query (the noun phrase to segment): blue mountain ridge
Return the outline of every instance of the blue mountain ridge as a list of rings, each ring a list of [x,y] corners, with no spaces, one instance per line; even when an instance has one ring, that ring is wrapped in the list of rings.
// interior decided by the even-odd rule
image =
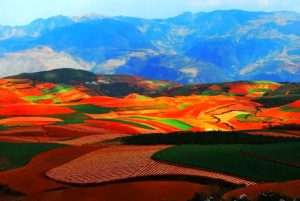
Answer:
[[[193,13],[184,13],[178,16],[166,19],[145,19],[121,16],[115,17],[106,17],[100,16],[75,18],[63,16],[52,17],[48,19],[38,19],[28,25],[15,27],[7,26],[0,26],[0,73],[5,75],[6,63],[1,61],[6,55],[25,51],[24,57],[26,57],[26,51],[34,48],[48,47],[57,52],[63,52],[78,60],[91,64],[90,71],[97,73],[115,74],[119,73],[142,76],[152,79],[162,79],[184,83],[195,83],[218,82],[238,80],[266,80],[300,82],[300,14],[286,11],[270,12],[251,12],[239,10],[218,10],[220,11]],[[15,74],[22,73],[19,68]]]

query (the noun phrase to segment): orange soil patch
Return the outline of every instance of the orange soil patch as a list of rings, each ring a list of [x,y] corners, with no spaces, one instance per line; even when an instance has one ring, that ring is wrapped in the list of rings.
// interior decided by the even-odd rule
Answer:
[[[57,118],[43,117],[12,117],[8,118],[0,119],[0,125],[11,126],[34,126],[45,125],[54,123],[59,122],[63,121],[62,120]]]
[[[14,92],[7,90],[0,89],[0,95],[1,93],[0,99],[0,103],[1,105],[10,104],[22,103],[26,103],[28,102],[24,100],[14,93]]]
[[[43,92],[40,90],[36,88],[27,88],[29,89],[25,89],[17,90],[17,94],[19,94],[21,96],[38,96],[43,95]]]
[[[122,137],[129,136],[125,134],[103,134],[101,135],[96,135],[86,136],[74,139],[61,141],[56,141],[55,143],[59,144],[63,144],[75,146],[80,146],[90,144],[100,143],[105,141],[114,139]]]
[[[151,156],[156,152],[167,147],[168,146],[120,146],[118,147],[110,147],[87,154],[65,164],[47,171],[46,175],[55,180],[67,183],[78,184],[92,184],[116,181],[124,179],[133,178],[152,176],[175,175],[180,175],[204,177],[221,180],[236,184],[252,185],[256,183],[232,176],[228,176],[223,174],[209,171],[158,162],[152,160]]]
[[[63,103],[72,102],[80,100],[87,98],[91,97],[90,96],[86,94],[81,92],[81,91],[75,89],[67,92],[56,94],[56,98],[57,98],[63,102]]]
[[[68,147],[60,148],[48,151],[36,156],[25,166],[18,169],[0,172],[0,183],[6,185],[10,188],[16,191],[24,193],[30,195],[51,189],[61,187],[65,185],[59,184],[45,178],[44,173],[48,170],[52,168],[63,164],[84,154],[88,153],[97,149],[103,148],[103,146],[83,146],[81,147]]]
[[[82,201],[83,197],[85,201],[121,201],[156,201],[160,200],[177,201],[181,201],[191,199],[196,192],[201,192],[207,195],[211,194],[212,187],[204,185],[196,184],[187,182],[175,181],[142,181],[140,182],[135,182],[115,184],[93,187],[70,188],[52,192],[47,192],[43,193],[33,196],[31,196],[23,201],[66,201],[70,200],[75,201]]]
[[[92,123],[93,125],[93,127],[100,128],[108,129],[112,131],[113,132],[123,133],[128,134],[137,134],[142,133],[141,131],[142,129],[129,125],[116,122],[112,122],[99,120],[85,120],[86,123]],[[145,130],[144,128],[143,130]]]
[[[107,133],[107,130],[99,129],[90,126],[78,125],[47,125],[43,127],[43,130],[47,132],[47,136],[58,137],[80,137],[90,135],[95,135],[105,133]]]
[[[48,90],[56,87],[58,85],[51,83],[38,83],[40,84],[36,84],[36,88],[41,89],[48,89]]]
[[[294,108],[299,108],[300,106],[300,100],[298,100],[290,104],[287,105]]]
[[[21,136],[25,135],[25,136],[29,134],[33,135],[34,133],[38,133],[42,135],[46,134],[46,130],[45,132],[42,128],[43,127],[37,126],[33,127],[30,127],[16,128],[11,129],[7,130],[0,131],[0,135],[19,135]]]
[[[288,119],[291,120],[298,120],[300,124],[300,112],[290,112],[282,111],[278,108],[270,108],[268,109],[264,109],[260,110],[257,114],[257,116],[264,117],[273,117],[284,120]]]
[[[233,127],[237,130],[257,130],[262,129],[268,124],[266,124],[262,122],[241,122],[237,120],[239,119],[234,118],[230,120],[230,123],[235,126]]]
[[[300,186],[300,180],[296,180],[294,181],[290,181],[279,183],[269,183],[256,185],[238,189],[224,194],[223,198],[227,199],[233,196],[237,196],[238,197],[239,195],[246,194],[250,200],[254,200],[258,199],[258,195],[265,191],[269,190],[289,196],[294,198],[299,197],[300,197],[300,190],[299,192]]]
[[[0,114],[3,115],[19,116],[24,115],[24,116],[43,115],[47,115],[62,114],[66,114],[76,112],[73,110],[68,108],[60,107],[53,105],[47,105],[29,104],[23,105],[17,104],[19,105],[7,105],[4,107],[0,108]]]

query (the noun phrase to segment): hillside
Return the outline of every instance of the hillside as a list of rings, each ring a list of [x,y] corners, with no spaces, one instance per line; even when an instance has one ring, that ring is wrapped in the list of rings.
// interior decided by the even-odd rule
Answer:
[[[62,69],[58,69],[34,73],[25,73],[13,76],[7,78],[27,80],[34,84],[45,83],[51,83],[83,87],[92,95],[102,95],[114,97],[124,97],[134,93],[151,97],[170,96],[187,96],[194,95],[215,96],[219,95],[236,96],[263,97],[261,96],[295,95],[299,94],[297,88],[298,84],[294,84],[290,83],[284,84],[268,81],[242,81],[205,84],[185,85],[174,82],[159,80],[152,80],[136,76],[124,75],[125,74],[117,75],[95,74],[88,71],[72,69],[73,68],[66,68]]]
[[[299,29],[300,17],[298,13],[282,11],[278,12],[250,12],[238,10],[223,10],[210,12],[186,13],[169,19],[144,19],[128,17],[108,17],[100,16],[73,18],[62,16],[53,17],[48,19],[39,19],[28,25],[16,27],[0,26],[0,68],[2,77],[25,72],[33,72],[49,70],[53,68],[77,68],[103,74],[127,74],[145,77],[150,79],[165,80],[187,84],[221,82],[243,80],[270,80],[278,82],[300,82],[299,55],[300,33]],[[36,48],[46,48],[52,51],[53,58],[45,57],[34,58],[32,51],[44,51]],[[60,65],[51,65],[54,58],[59,61]],[[31,64],[34,68],[28,68]]]

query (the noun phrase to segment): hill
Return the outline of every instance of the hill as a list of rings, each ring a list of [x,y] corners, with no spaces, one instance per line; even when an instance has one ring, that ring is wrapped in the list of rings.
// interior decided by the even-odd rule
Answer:
[[[212,12],[186,13],[169,19],[146,19],[127,17],[108,17],[100,16],[73,18],[62,16],[53,17],[48,19],[39,19],[28,25],[19,27],[0,26],[0,68],[2,77],[23,72],[32,72],[49,70],[49,58],[32,58],[32,51],[38,48],[48,48],[55,54],[63,55],[69,59],[60,59],[60,64],[54,68],[79,68],[102,74],[127,74],[161,80],[162,79],[170,81],[188,84],[232,81],[243,80],[270,80],[278,82],[300,82],[299,55],[300,33],[299,29],[300,17],[298,13],[284,11],[278,12],[252,12],[237,10],[221,10]],[[20,66],[12,71],[10,66],[15,66],[17,60],[23,65],[25,69]],[[28,68],[28,59],[31,65],[40,67]]]

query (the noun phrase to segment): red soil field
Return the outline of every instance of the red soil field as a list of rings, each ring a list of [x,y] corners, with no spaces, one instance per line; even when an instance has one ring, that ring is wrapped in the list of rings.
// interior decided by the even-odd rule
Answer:
[[[54,123],[59,122],[63,121],[62,120],[57,118],[41,117],[12,117],[8,118],[0,119],[0,125],[11,126],[34,126],[45,125]]]
[[[1,93],[0,100],[0,105],[12,104],[21,103],[26,103],[28,102],[24,100],[14,93],[12,91],[4,90],[0,88],[0,95]]]
[[[103,134],[99,135],[95,135],[80,137],[75,139],[60,141],[55,142],[55,143],[62,144],[70,145],[75,146],[80,146],[90,144],[100,143],[108,140],[112,140],[113,139],[128,136],[125,134]],[[0,139],[1,141],[1,136]]]
[[[0,183],[6,185],[10,188],[16,191],[24,193],[27,195],[32,195],[44,191],[55,188],[61,187],[65,185],[49,180],[45,178],[44,173],[48,170],[57,166],[61,165],[82,155],[98,149],[104,148],[104,146],[83,146],[79,147],[65,147],[52,150],[43,153],[38,155],[31,160],[27,165],[18,169],[0,172]]]
[[[64,114],[72,113],[76,111],[73,110],[68,108],[55,106],[56,105],[48,105],[28,104],[24,105],[18,104],[14,105],[7,105],[3,107],[0,107],[0,113],[1,115],[20,116],[26,116],[45,115]]]
[[[145,132],[145,129],[143,129],[133,126],[126,124],[124,124],[116,122],[112,122],[100,120],[85,120],[86,123],[93,123],[93,127],[100,128],[110,129],[112,133],[116,132],[128,134],[139,134]],[[140,131],[143,130],[142,132]]]
[[[65,138],[59,138],[39,136],[32,137],[28,136],[4,136],[0,135],[0,142],[8,142],[25,143],[56,143],[57,140],[62,140]]]
[[[130,178],[134,178],[152,176],[175,175],[181,175],[201,177],[207,177],[213,179],[222,180],[233,184],[254,185],[254,182],[241,179],[237,177],[225,175],[221,173],[192,168],[152,161],[151,156],[156,152],[167,147],[168,146],[115,146],[111,147],[89,153],[58,167],[47,171],[46,175],[50,178],[57,181],[74,184],[98,184],[106,182],[111,182]]]
[[[300,180],[296,180],[294,181],[290,181],[279,183],[272,183],[260,184],[243,188],[238,189],[224,194],[223,198],[227,199],[233,196],[237,196],[238,197],[239,195],[246,194],[250,200],[255,200],[257,199],[259,194],[263,192],[271,189],[273,191],[277,193],[283,194],[294,198],[300,197],[300,190],[299,192],[300,186]]]
[[[84,201],[142,201],[185,201],[192,198],[196,192],[201,192],[207,195],[211,194],[213,187],[197,184],[187,182],[175,181],[143,181],[139,182],[135,182],[114,184],[94,187],[78,187],[80,188],[71,187],[61,190],[50,192],[41,193],[36,195],[30,196],[23,201],[70,201],[68,200],[77,201],[82,201],[84,197]]]

